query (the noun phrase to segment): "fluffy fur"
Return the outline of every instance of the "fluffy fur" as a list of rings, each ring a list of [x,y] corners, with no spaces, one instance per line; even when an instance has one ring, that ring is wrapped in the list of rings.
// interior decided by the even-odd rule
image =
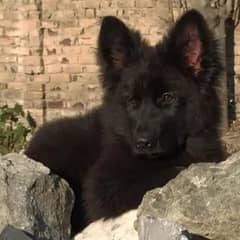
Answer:
[[[156,187],[162,186],[178,174],[180,170],[192,163],[210,161],[222,161],[224,156],[220,139],[219,130],[221,112],[219,99],[216,89],[220,87],[219,78],[222,68],[218,50],[218,45],[209,29],[205,20],[200,13],[195,10],[190,10],[179,19],[163,40],[153,47],[149,46],[141,37],[139,33],[130,29],[121,21],[114,17],[105,17],[102,22],[98,44],[98,58],[101,71],[101,81],[104,91],[103,105],[83,116],[61,119],[46,124],[40,128],[30,142],[25,152],[28,156],[48,166],[54,172],[66,179],[75,192],[76,201],[72,217],[72,224],[74,232],[78,231],[85,223],[101,218],[115,217],[128,210],[137,207],[146,191]]]

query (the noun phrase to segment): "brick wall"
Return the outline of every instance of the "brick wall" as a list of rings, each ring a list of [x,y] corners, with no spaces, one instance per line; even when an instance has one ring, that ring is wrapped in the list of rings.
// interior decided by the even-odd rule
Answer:
[[[169,10],[168,1],[142,0],[39,0],[2,0],[0,6],[0,104],[13,104],[17,102],[23,104],[25,109],[30,110],[35,118],[40,122],[64,115],[70,115],[86,111],[99,103],[101,98],[101,91],[99,87],[97,73],[98,69],[95,58],[96,46],[96,40],[99,29],[99,20],[106,15],[116,15],[132,26],[134,26],[141,31],[143,35],[153,43],[160,39],[168,24],[169,18]]]
[[[115,15],[141,32],[145,38],[153,44],[158,41],[171,23],[181,13],[181,1],[157,0],[1,0],[0,6],[0,105],[5,104],[11,105],[17,102],[23,104],[24,108],[30,111],[39,123],[61,116],[74,114],[85,111],[97,105],[101,100],[101,91],[99,87],[97,73],[98,69],[95,58],[96,46],[96,39],[98,34],[100,18],[107,15]],[[240,45],[237,45],[240,39],[240,28],[237,28],[236,41],[236,64],[235,68],[236,72],[240,77]],[[240,103],[240,92],[236,91]]]

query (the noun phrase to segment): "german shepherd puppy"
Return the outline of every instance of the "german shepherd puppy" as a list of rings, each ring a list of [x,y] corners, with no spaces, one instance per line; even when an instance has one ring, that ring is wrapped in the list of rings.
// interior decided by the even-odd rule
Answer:
[[[83,116],[59,119],[46,124],[39,129],[33,137],[26,150],[26,155],[46,165],[55,173],[66,179],[76,194],[76,200],[72,216],[73,232],[77,232],[87,223],[102,218],[116,217],[122,213],[139,205],[145,192],[156,187],[162,186],[177,175],[181,169],[192,163],[223,160],[224,154],[220,140],[219,127],[221,114],[219,97],[216,90],[220,85],[219,77],[223,69],[218,50],[218,45],[203,16],[197,10],[189,10],[175,24],[163,40],[153,47],[148,45],[141,37],[139,32],[130,29],[121,21],[115,17],[108,16],[103,19],[99,35],[97,56],[101,73],[101,81],[104,92],[103,103],[97,108]]]

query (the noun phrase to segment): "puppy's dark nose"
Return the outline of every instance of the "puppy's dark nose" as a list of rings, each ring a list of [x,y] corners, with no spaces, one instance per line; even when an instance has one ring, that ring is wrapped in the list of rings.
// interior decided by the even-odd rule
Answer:
[[[136,148],[139,150],[148,150],[152,148],[153,146],[153,144],[146,138],[138,138],[136,142]]]

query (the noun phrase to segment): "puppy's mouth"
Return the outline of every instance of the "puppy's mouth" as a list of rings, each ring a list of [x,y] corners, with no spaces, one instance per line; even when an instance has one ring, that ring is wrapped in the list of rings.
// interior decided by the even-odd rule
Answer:
[[[156,149],[152,151],[140,151],[136,149],[133,150],[134,155],[138,158],[141,159],[158,160],[170,160],[181,152],[182,152],[183,149],[181,148],[172,148],[172,149],[168,151],[163,149]]]
[[[150,159],[158,159],[165,154],[161,153],[162,152],[154,152],[156,153],[151,153],[146,156]]]
[[[162,152],[161,151],[147,152],[134,151],[134,154],[138,157],[142,159],[150,159],[152,160],[156,159],[156,160],[164,156],[165,154]]]

